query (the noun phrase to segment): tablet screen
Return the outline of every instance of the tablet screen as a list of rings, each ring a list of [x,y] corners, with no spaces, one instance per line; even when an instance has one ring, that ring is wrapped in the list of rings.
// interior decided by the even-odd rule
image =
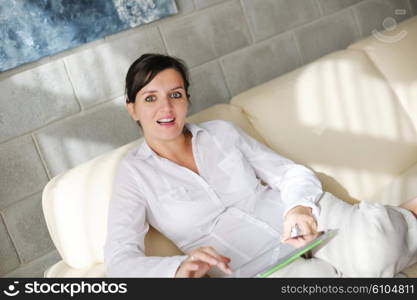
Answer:
[[[233,274],[227,277],[255,277],[264,278],[269,276],[273,273],[284,267],[307,252],[328,240],[336,234],[337,230],[326,230],[318,237],[304,246],[299,248],[296,248],[290,245],[282,243],[277,243],[253,259],[236,269]]]

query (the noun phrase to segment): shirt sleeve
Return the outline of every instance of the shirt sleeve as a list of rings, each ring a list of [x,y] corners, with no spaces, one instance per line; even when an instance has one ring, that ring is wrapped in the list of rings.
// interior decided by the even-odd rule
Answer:
[[[229,123],[233,128],[237,145],[254,169],[258,177],[268,184],[271,188],[280,190],[282,200],[285,206],[284,216],[290,209],[300,205],[312,208],[312,214],[317,220],[320,212],[319,208],[316,204],[323,193],[322,187],[320,182],[313,171],[304,166],[297,164],[290,160],[278,154],[266,146],[248,135],[242,130],[233,124]]]
[[[104,248],[104,258],[106,269],[106,275],[109,277],[174,277],[177,269],[186,256],[156,257],[145,256],[144,251],[144,239],[149,227],[146,218],[146,203],[143,195],[139,189],[139,185],[132,169],[124,160],[119,167],[113,183],[112,198],[109,206],[106,242]]]

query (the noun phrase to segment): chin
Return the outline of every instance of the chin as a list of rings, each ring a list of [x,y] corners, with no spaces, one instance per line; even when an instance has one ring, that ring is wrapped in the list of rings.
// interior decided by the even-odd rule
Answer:
[[[155,134],[155,137],[162,140],[172,140],[183,134],[183,132],[182,128],[171,128],[167,130],[168,132],[159,132]]]

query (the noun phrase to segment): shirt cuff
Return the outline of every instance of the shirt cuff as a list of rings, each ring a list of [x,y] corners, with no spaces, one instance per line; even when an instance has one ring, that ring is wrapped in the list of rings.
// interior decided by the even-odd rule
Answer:
[[[186,255],[181,255],[177,256],[174,256],[172,262],[170,262],[170,263],[167,270],[168,277],[170,277],[174,278],[178,269],[178,268],[183,261],[189,256]]]
[[[306,200],[301,200],[294,202],[291,203],[285,210],[283,214],[283,217],[285,217],[288,212],[289,211],[293,208],[297,206],[303,206],[308,207],[312,209],[312,214],[316,221],[317,223],[320,213],[320,209],[316,204],[316,202],[320,199],[322,195],[319,196],[316,201]]]

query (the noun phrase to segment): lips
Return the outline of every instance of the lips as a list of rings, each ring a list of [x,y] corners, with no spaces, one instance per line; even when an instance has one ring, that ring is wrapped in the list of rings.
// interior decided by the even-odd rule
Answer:
[[[173,117],[167,117],[160,119],[156,121],[159,125],[165,126],[169,126],[174,124],[175,120],[175,118]]]
[[[176,119],[174,118],[164,118],[156,121],[161,124],[162,123],[169,123],[174,121]]]

